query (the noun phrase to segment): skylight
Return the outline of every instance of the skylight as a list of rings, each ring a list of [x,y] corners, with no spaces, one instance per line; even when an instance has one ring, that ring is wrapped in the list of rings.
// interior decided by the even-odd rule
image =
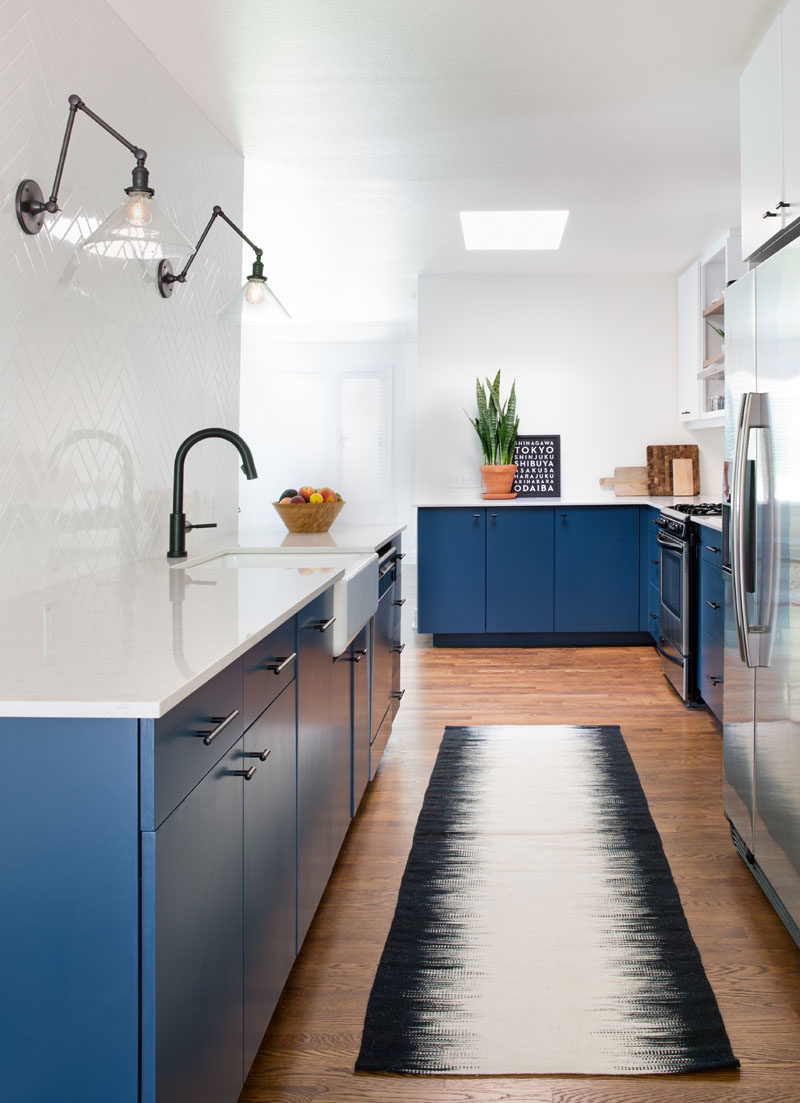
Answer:
[[[552,250],[559,249],[569,210],[529,210],[525,211],[461,211],[460,216],[466,250]]]

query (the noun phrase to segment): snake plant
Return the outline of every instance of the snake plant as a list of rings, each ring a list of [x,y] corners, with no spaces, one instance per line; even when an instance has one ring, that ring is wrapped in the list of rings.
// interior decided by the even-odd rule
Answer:
[[[473,418],[467,415],[480,440],[484,465],[505,465],[513,463],[515,447],[518,433],[519,419],[516,415],[516,406],[515,383],[513,383],[507,402],[500,404],[500,370],[492,383],[487,377],[485,386],[476,378],[476,397],[478,416]]]

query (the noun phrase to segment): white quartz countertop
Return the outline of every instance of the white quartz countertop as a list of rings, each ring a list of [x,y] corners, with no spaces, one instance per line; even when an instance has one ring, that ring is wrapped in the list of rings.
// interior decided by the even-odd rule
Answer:
[[[594,496],[565,496],[557,498],[541,498],[519,497],[512,499],[484,499],[477,493],[461,496],[453,495],[416,503],[417,508],[502,508],[540,507],[601,506],[646,506],[667,511],[671,505],[678,503],[691,504],[701,504],[719,500],[706,495],[688,496],[616,496],[607,493]],[[683,516],[679,512],[675,516]]]
[[[178,566],[170,566],[166,558],[135,562],[5,602],[0,607],[4,629],[0,637],[0,716],[53,717],[160,717],[343,576],[346,564],[295,567],[215,568],[203,565],[213,554],[242,547],[311,549],[328,547],[338,552],[373,553],[405,528],[404,523],[338,529],[326,534],[296,536],[281,529],[259,531],[238,542],[232,534],[204,544],[202,554],[191,556],[191,532],[188,536],[189,556]]]

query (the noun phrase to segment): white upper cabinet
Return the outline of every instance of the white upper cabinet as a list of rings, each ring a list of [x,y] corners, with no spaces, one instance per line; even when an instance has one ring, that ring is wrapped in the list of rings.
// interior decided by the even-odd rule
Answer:
[[[740,80],[740,130],[741,152],[742,248],[744,257],[749,257],[800,215],[800,54],[800,0],[791,0],[781,15],[776,19],[757,48]]]
[[[724,300],[727,287],[745,273],[738,230],[730,230],[683,273],[677,284],[678,330],[678,411],[680,419],[694,429],[718,427],[724,423],[725,366],[725,337]]]
[[[677,289],[678,329],[678,387],[679,417],[684,421],[698,418],[700,390],[697,375],[701,357],[700,304],[700,264],[697,260],[679,277]]]

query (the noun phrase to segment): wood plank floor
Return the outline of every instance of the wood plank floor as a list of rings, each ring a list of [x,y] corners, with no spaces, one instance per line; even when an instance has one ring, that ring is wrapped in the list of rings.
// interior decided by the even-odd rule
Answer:
[[[800,1100],[800,953],[732,847],[721,807],[721,735],[706,710],[687,711],[662,677],[653,648],[521,649],[435,649],[409,646],[403,656],[406,692],[382,766],[352,825],[338,863],[241,1096],[241,1103],[303,1103],[314,1099],[338,1103],[494,1103],[503,1099],[553,1103],[678,1103],[784,1103]],[[551,1077],[491,1078],[378,1076],[353,1072],[368,994],[391,918],[415,823],[445,724],[501,724],[576,723],[619,724],[632,754],[741,1069],[711,1074],[664,1077]]]

